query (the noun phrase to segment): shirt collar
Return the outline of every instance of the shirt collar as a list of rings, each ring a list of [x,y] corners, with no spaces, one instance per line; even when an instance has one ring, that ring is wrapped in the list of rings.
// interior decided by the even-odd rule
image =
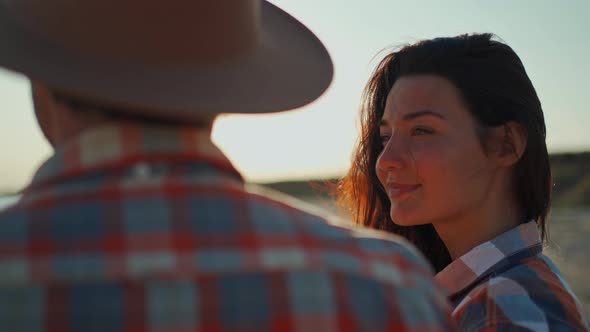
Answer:
[[[541,241],[539,232],[536,222],[532,221],[520,225],[510,230],[487,242],[480,244],[459,258],[455,260],[435,276],[438,283],[445,287],[451,297],[469,287],[491,271],[501,267],[507,260],[516,255],[528,251],[533,255],[541,252]]]
[[[210,138],[210,132],[206,130],[193,128],[151,125],[147,126],[129,125],[104,125],[85,130],[78,136],[56,147],[54,153],[39,169],[34,176],[31,184],[27,190],[49,183],[59,181],[95,170],[122,167],[142,161],[159,160],[179,161],[184,160],[205,160],[217,167],[232,173],[242,180],[241,176],[235,169],[227,158],[213,143]]]

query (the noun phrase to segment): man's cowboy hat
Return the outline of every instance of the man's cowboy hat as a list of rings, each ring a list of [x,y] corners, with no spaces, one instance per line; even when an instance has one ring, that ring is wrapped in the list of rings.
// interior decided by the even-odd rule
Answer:
[[[104,105],[147,111],[156,115],[190,116],[205,113],[250,113],[269,112],[296,108],[311,102],[323,93],[332,79],[333,69],[329,55],[319,40],[301,23],[274,5],[262,0],[79,0],[1,0],[0,5],[0,65],[46,83],[58,92]]]

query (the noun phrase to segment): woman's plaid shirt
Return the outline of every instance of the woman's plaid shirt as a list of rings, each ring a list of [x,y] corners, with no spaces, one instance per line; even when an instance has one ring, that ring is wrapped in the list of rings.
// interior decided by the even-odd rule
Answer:
[[[521,225],[495,238],[476,247],[452,263],[436,275],[436,279],[449,291],[454,307],[453,316],[462,331],[588,331],[589,327],[582,306],[557,268],[542,252],[542,245],[536,223],[532,221]]]

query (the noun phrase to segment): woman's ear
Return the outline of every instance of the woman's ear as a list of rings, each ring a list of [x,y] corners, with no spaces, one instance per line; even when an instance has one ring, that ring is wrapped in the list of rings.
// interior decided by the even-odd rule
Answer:
[[[516,164],[523,154],[526,148],[527,142],[527,137],[528,137],[526,128],[520,124],[514,121],[510,121],[502,125],[495,128],[495,134],[498,145],[498,149],[494,152],[500,167],[508,167]]]

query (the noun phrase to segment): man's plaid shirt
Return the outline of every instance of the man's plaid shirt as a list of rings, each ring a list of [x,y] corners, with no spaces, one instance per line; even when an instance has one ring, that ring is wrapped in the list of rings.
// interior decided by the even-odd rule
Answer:
[[[186,129],[104,126],[85,132],[75,139],[57,148],[55,153],[38,171],[32,183],[17,204],[0,213],[0,330],[7,331],[281,331],[443,331],[451,330],[450,315],[444,297],[433,284],[430,268],[417,253],[387,234],[335,225],[325,218],[248,187],[227,159],[211,142],[207,133]]]

